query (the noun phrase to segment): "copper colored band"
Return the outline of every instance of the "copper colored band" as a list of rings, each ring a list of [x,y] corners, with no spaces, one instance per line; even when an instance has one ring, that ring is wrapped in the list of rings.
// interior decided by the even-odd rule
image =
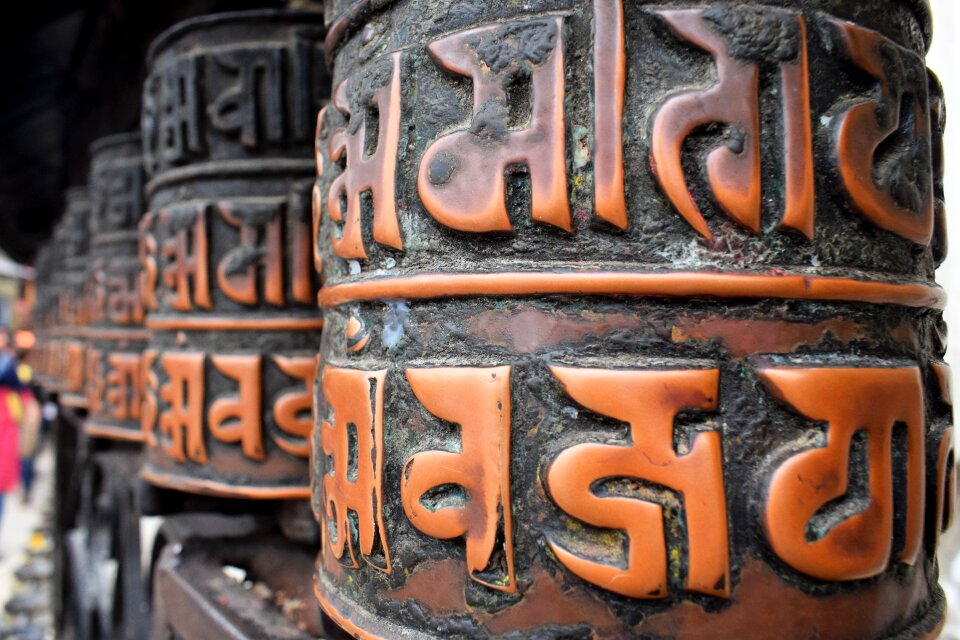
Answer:
[[[324,595],[314,580],[314,593],[322,609],[336,624],[353,636],[361,640],[386,640],[385,637],[372,634],[367,632],[355,625],[349,617],[339,612],[328,600]]]
[[[387,640],[384,636],[376,635],[365,631],[360,628],[352,621],[350,616],[344,614],[337,610],[325,596],[314,580],[314,594],[324,612],[339,626],[353,636],[361,640]],[[940,614],[939,620],[933,628],[927,631],[920,631],[914,636],[915,640],[935,640],[940,637],[946,621],[946,610]],[[909,637],[909,631],[902,634],[896,634],[896,638]]]
[[[140,329],[124,329],[120,328],[114,329],[106,329],[88,328],[84,330],[84,337],[93,340],[116,341],[130,340],[132,341],[139,340],[144,341],[149,339],[149,334],[146,330]]]
[[[309,486],[263,487],[239,486],[217,481],[186,478],[153,472],[143,468],[140,473],[142,478],[151,484],[163,488],[202,495],[231,498],[277,500],[297,500],[310,498],[310,490]]]
[[[62,394],[59,399],[60,405],[77,409],[87,409],[87,401],[85,396],[74,394]]]
[[[84,433],[90,437],[107,439],[119,441],[136,442],[144,442],[144,437],[141,431],[122,428],[114,426],[101,424],[93,422],[88,422],[84,424]]]
[[[214,178],[236,177],[295,174],[311,175],[316,171],[315,161],[296,158],[276,158],[267,162],[263,160],[229,160],[211,161],[168,170],[161,172],[146,185],[145,191],[148,196],[152,196],[158,190],[187,181]]]
[[[85,337],[84,328],[77,326],[61,326],[59,327],[54,327],[49,330],[49,336],[57,338],[80,338]]]
[[[946,302],[946,293],[936,285],[859,280],[848,278],[810,276],[793,274],[769,275],[738,273],[699,272],[636,273],[626,272],[511,272],[494,273],[425,274],[416,276],[381,279],[335,285],[322,289],[318,297],[321,307],[332,307],[351,302],[384,299],[429,299],[455,297],[550,295],[624,296],[630,297],[787,299],[899,305],[943,309]]]
[[[254,331],[258,330],[271,331],[298,331],[321,330],[323,326],[323,320],[319,318],[289,318],[247,319],[228,317],[173,317],[171,318],[149,318],[146,322],[147,329],[158,330],[226,331]]]

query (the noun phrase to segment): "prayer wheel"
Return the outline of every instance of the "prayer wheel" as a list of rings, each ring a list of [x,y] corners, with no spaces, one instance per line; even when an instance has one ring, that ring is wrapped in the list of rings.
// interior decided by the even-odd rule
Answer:
[[[140,226],[141,294],[147,313],[149,344],[143,359],[143,430],[147,446],[143,476],[156,486],[209,495],[253,499],[301,499],[309,496],[308,440],[317,350],[322,324],[316,302],[317,288],[310,243],[310,195],[315,167],[312,153],[315,116],[329,92],[329,78],[322,59],[323,23],[319,13],[273,10],[212,15],[183,22],[161,35],[151,46],[143,98],[143,123],[148,208]]]
[[[144,177],[140,136],[135,132],[104,137],[92,143],[90,173],[91,211],[89,226],[92,239],[89,276],[86,289],[89,312],[87,335],[90,341],[86,361],[86,390],[88,418],[83,428],[88,436],[113,440],[138,442],[144,440],[140,426],[141,398],[141,356],[146,344],[143,307],[140,300],[137,226],[144,210],[143,200]]]
[[[65,194],[65,212],[54,234],[55,291],[56,321],[54,346],[55,360],[54,388],[60,392],[59,400],[62,405],[78,409],[85,408],[84,381],[84,359],[86,351],[85,322],[85,306],[83,297],[84,281],[86,276],[90,236],[87,227],[90,211],[90,201],[88,188],[83,186],[68,189]]]
[[[36,338],[35,346],[28,355],[28,362],[33,370],[34,379],[37,384],[47,389],[52,388],[50,356],[51,346],[50,326],[51,322],[50,313],[52,305],[52,265],[53,252],[50,245],[46,244],[38,252],[34,262],[36,299],[32,313],[32,323]]]
[[[934,550],[952,514],[954,484],[951,395],[936,267],[943,259],[942,92],[924,62],[931,30],[929,8],[923,0],[780,0],[774,3],[593,0],[327,0],[327,52],[334,74],[334,101],[319,115],[314,227],[325,325],[318,370],[312,504],[323,531],[315,587],[324,611],[357,638],[933,638],[945,615]]]

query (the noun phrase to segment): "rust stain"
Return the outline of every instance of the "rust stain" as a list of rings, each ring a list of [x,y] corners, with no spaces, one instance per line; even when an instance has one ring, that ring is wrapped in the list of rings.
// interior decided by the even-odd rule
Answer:
[[[920,348],[920,341],[918,336],[916,330],[909,321],[904,320],[890,333],[890,337],[899,343],[915,350]]]
[[[566,592],[538,561],[529,573],[534,576],[532,585],[528,588],[520,602],[499,612],[481,616],[484,625],[492,634],[499,635],[514,631],[529,631],[551,625],[563,626],[581,624],[588,624],[598,636],[609,638],[623,637],[618,633],[622,628],[619,622],[602,602],[582,591]]]
[[[570,342],[579,341],[590,334],[601,336],[613,330],[640,326],[640,321],[625,314],[608,315],[591,318],[586,315],[580,319],[573,319],[556,314],[534,310],[512,311],[507,312],[492,310],[475,315],[465,323],[468,333],[481,338],[490,344],[514,350],[520,353],[532,353],[544,348]]]
[[[718,613],[708,613],[692,602],[684,602],[668,611],[650,616],[635,629],[645,636],[684,638],[815,638],[819,640],[844,640],[867,637],[880,637],[894,626],[903,622],[903,612],[915,612],[929,594],[920,571],[913,570],[902,585],[892,577],[854,592],[823,598],[805,594],[780,579],[771,569],[758,559],[749,559],[743,567],[733,606]]]
[[[385,597],[402,602],[412,598],[435,614],[464,612],[467,608],[464,591],[466,576],[461,560],[448,559],[440,561],[421,564],[410,576],[403,587],[385,592]]]
[[[813,324],[797,323],[767,319],[730,319],[714,316],[705,320],[681,321],[673,328],[671,338],[676,344],[690,341],[719,339],[730,351],[732,357],[741,357],[758,353],[790,353],[802,346],[815,345],[830,333],[843,344],[870,336],[867,327],[861,323],[840,317]]]
[[[322,563],[323,571],[331,580],[337,583],[344,583],[347,579],[346,573],[342,564],[335,559],[332,553],[322,551],[320,555]]]

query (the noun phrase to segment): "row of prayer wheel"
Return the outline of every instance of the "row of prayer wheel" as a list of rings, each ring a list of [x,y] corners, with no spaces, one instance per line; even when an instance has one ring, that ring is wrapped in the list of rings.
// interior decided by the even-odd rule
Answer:
[[[924,62],[932,31],[925,0],[782,0],[774,6],[717,1],[632,3],[621,0],[325,0],[325,13],[267,12],[207,16],[173,27],[151,46],[140,133],[109,137],[92,145],[89,189],[71,189],[53,243],[38,257],[37,372],[66,405],[86,408],[89,437],[143,442],[142,478],[158,487],[219,498],[309,501],[322,532],[313,591],[326,614],[357,638],[934,638],[943,624],[945,605],[934,552],[952,516],[955,483],[950,375],[945,360],[944,294],[933,279],[946,251],[943,193],[943,92]]]

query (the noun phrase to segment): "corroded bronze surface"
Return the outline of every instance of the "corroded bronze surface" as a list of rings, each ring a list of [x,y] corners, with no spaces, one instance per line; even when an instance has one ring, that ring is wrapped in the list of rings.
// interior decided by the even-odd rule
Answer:
[[[148,449],[144,476],[155,485],[199,493],[250,498],[300,498],[308,496],[308,437],[316,352],[322,324],[316,309],[316,277],[311,263],[310,232],[313,117],[330,89],[321,54],[324,33],[319,14],[267,11],[210,16],[182,23],[161,36],[151,47],[149,76],[144,89],[143,128],[149,206],[140,226],[141,290],[150,337],[141,372],[144,392],[142,426]]]
[[[83,295],[84,282],[87,273],[90,234],[87,228],[91,207],[88,189],[84,186],[68,189],[65,194],[65,213],[55,231],[53,239],[53,273],[51,285],[51,306],[47,312],[51,314],[52,388],[60,393],[60,403],[77,408],[85,408],[84,383],[84,360],[86,349],[84,327],[86,323],[86,306]]]
[[[320,604],[344,628],[362,638],[706,638],[932,638],[943,618],[943,595],[936,583],[935,547],[953,512],[952,406],[941,313],[945,298],[932,279],[943,256],[942,91],[923,63],[931,29],[925,2],[630,3],[619,0],[524,1],[328,0],[335,100],[319,115],[314,228],[325,321],[314,435],[313,506],[324,532],[315,587]]]
[[[113,135],[96,141],[91,148],[91,187],[92,209],[89,224],[92,239],[89,277],[86,286],[89,313],[87,334],[90,340],[86,360],[86,393],[89,416],[84,430],[90,436],[116,440],[141,441],[140,419],[141,404],[140,359],[146,343],[143,308],[140,302],[136,228],[143,211],[144,177],[139,133]]]

